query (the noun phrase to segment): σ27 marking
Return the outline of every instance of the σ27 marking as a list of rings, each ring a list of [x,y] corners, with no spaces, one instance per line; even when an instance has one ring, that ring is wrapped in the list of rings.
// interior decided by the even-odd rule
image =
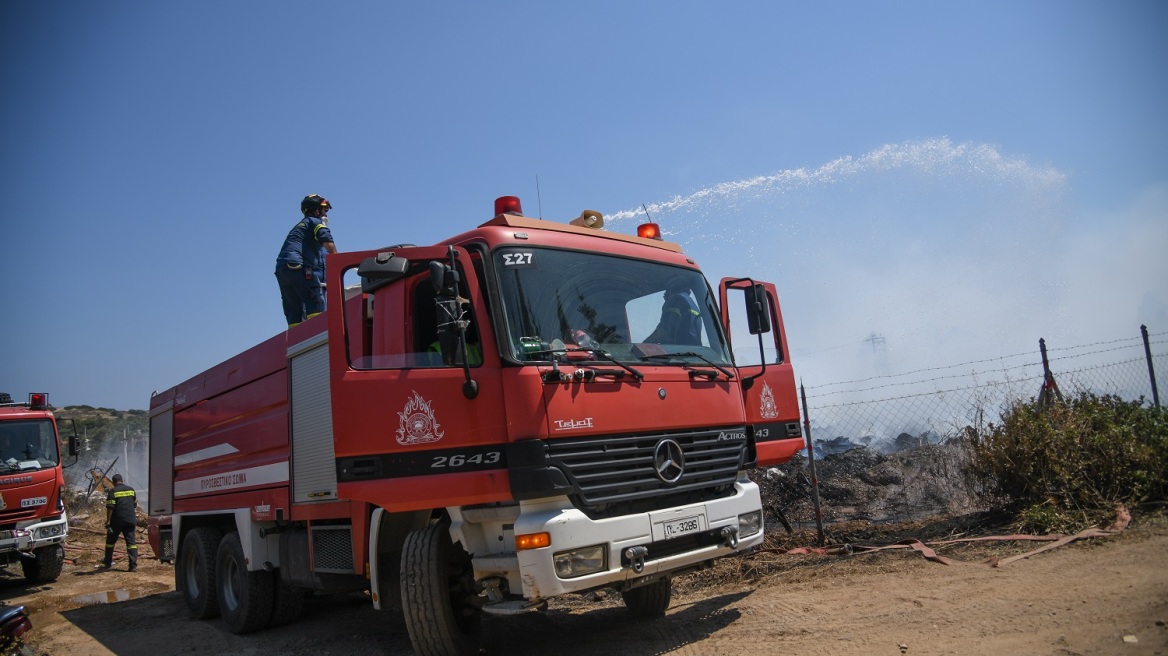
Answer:
[[[505,253],[501,255],[505,266],[518,266],[533,265],[533,252],[519,252],[517,253]]]
[[[430,468],[441,468],[446,469],[463,467],[469,465],[487,465],[499,463],[501,460],[501,452],[491,451],[490,452],[480,453],[470,456],[466,456],[462,454],[456,454],[448,456],[433,456]]]

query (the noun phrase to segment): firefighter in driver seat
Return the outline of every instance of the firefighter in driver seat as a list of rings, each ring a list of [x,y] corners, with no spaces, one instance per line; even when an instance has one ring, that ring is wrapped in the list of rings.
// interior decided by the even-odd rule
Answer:
[[[690,284],[683,277],[679,276],[668,282],[664,294],[664,301],[658,326],[654,330],[645,340],[649,343],[687,345],[701,345],[702,324],[700,311],[692,295]]]

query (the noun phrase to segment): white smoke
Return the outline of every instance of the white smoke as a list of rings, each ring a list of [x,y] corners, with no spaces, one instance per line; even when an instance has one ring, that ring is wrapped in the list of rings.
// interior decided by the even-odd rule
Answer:
[[[609,225],[645,220],[645,208],[670,240],[680,242],[715,284],[721,276],[751,276],[777,283],[796,370],[811,385],[1030,352],[1037,361],[1037,340],[1043,336],[1052,348],[1138,335],[1140,322],[1166,321],[1168,303],[1160,287],[1168,275],[1168,260],[1155,255],[1168,243],[1168,194],[1157,188],[1106,216],[1087,217],[1070,200],[1070,175],[1052,167],[1038,166],[986,144],[955,143],[944,138],[882,146],[860,156],[843,156],[814,168],[797,168],[717,185],[605,216]],[[872,336],[883,338],[882,349],[872,349]]]

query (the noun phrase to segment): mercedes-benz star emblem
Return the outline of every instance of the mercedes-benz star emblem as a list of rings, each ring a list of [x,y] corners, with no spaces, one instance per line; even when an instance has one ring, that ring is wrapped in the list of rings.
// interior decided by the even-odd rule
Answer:
[[[674,484],[678,482],[684,473],[684,455],[681,445],[677,442],[669,438],[658,441],[654,451],[654,466],[657,477],[667,484]]]

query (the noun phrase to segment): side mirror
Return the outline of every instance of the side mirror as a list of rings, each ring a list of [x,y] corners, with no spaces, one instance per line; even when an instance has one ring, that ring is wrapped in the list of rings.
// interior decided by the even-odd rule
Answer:
[[[75,419],[71,418],[69,419],[72,429],[72,435],[67,437],[67,446],[68,454],[75,458],[74,462],[67,465],[63,464],[63,468],[76,464],[80,449],[80,439],[77,433]],[[60,424],[58,424],[58,430],[60,430]]]
[[[362,280],[362,293],[370,293],[403,277],[409,269],[410,264],[408,259],[396,256],[391,252],[382,252],[373,257],[365,258],[358,267],[357,272]]]
[[[456,297],[458,284],[460,278],[458,272],[442,262],[434,260],[429,263],[430,280],[434,290],[439,296],[452,297]]]
[[[756,335],[771,332],[769,305],[765,288],[762,284],[755,284],[745,290],[746,312],[750,334]]]

